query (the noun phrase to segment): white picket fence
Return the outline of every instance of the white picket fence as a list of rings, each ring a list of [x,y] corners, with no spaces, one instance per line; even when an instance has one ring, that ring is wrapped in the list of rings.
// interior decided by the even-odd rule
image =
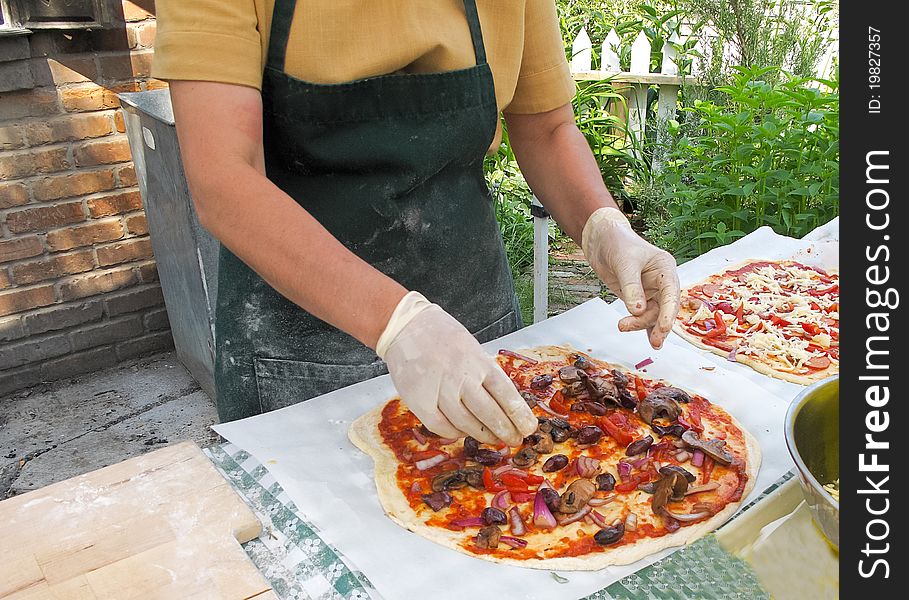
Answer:
[[[660,139],[666,132],[666,122],[674,118],[676,114],[679,89],[683,85],[696,84],[697,76],[679,74],[678,51],[674,44],[679,44],[679,38],[674,35],[663,46],[660,73],[650,73],[651,43],[643,31],[635,38],[631,48],[630,71],[620,71],[620,40],[614,29],[610,31],[601,47],[601,62],[599,71],[592,68],[593,45],[586,30],[582,28],[572,45],[571,71],[575,80],[609,80],[618,87],[629,87],[626,134],[635,153],[639,156],[645,137],[647,102],[647,93],[650,86],[655,85],[659,87],[656,121],[657,133],[657,146],[661,147]],[[534,286],[534,323],[543,320],[548,317],[548,216],[534,216],[534,266],[533,270]],[[660,165],[659,156],[655,156],[652,168],[659,171]],[[534,195],[533,202],[536,206],[542,206]]]

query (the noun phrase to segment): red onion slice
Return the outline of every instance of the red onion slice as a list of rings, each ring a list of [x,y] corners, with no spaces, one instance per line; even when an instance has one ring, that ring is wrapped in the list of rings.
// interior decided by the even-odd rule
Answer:
[[[720,487],[719,482],[715,481],[708,483],[698,486],[689,487],[685,493],[686,497],[688,495],[714,490]]]
[[[538,402],[536,406],[540,408],[549,414],[558,417],[565,419],[569,416],[566,414],[559,413],[555,411],[544,402]]]
[[[552,529],[556,527],[558,523],[556,519],[545,502],[543,494],[538,490],[535,496],[534,501],[533,521],[534,525],[541,528]]]
[[[652,358],[649,357],[645,359],[636,364],[635,363],[634,369],[637,370],[642,368],[648,366],[654,362]]]
[[[564,515],[563,517],[557,518],[557,524],[561,526],[570,524],[583,519],[592,512],[592,506],[586,505],[577,512],[571,515]]]
[[[458,441],[459,438],[440,438],[438,442],[442,445],[447,445],[452,444]]]
[[[515,537],[507,536],[500,536],[499,540],[514,549],[518,549],[526,547],[528,543],[526,540],[520,539]]]
[[[729,353],[727,356],[727,360],[731,362],[737,362],[737,347],[734,347]]]
[[[590,514],[588,516],[598,527],[603,528],[607,527],[609,525],[604,516],[599,513],[595,510],[591,510]]]
[[[506,349],[499,349],[498,354],[505,356],[511,357],[517,359],[527,362],[532,365],[538,364],[537,360],[531,358],[517,353]]]
[[[410,488],[412,493],[418,493],[422,492],[422,486],[420,482],[419,481],[415,481]]]
[[[646,456],[632,463],[632,466],[637,469],[640,470],[644,469],[648,465],[652,457]]]
[[[616,494],[611,494],[602,498],[591,498],[588,502],[589,505],[596,507],[602,506],[611,502],[616,498]]]
[[[703,451],[695,449],[693,453],[691,460],[691,464],[695,467],[702,467],[704,462],[705,456]]]
[[[510,530],[513,535],[519,536],[526,533],[526,527],[524,522],[517,507],[512,507],[509,511],[509,520]]]
[[[511,501],[510,495],[507,490],[503,490],[496,493],[491,502],[491,506],[498,508],[502,510],[506,510]]]
[[[617,464],[617,470],[620,478],[623,482],[627,480],[630,476],[632,468],[631,464],[620,460]]]
[[[420,432],[418,428],[414,428],[411,430],[414,438],[419,444],[424,445],[428,443],[426,437]]]
[[[578,456],[575,461],[575,470],[578,475],[585,478],[592,477],[598,473],[599,473],[600,461],[591,457],[583,456]]]
[[[681,522],[693,522],[711,516],[710,512],[705,511],[688,514],[681,513],[675,513],[665,508],[665,512],[674,519]]]
[[[417,469],[423,471],[429,469],[442,463],[450,459],[446,454],[440,454],[435,456],[421,460],[416,462],[415,465]]]
[[[632,512],[633,513],[629,513],[625,520],[624,525],[625,529],[632,532],[636,531],[638,519],[636,514]]]
[[[507,464],[502,466],[498,467],[492,471],[493,476],[500,476],[500,475],[516,469],[511,464]]]

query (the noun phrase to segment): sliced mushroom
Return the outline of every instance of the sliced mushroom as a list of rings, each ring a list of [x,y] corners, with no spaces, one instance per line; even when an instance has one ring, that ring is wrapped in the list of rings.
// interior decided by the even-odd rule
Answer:
[[[573,514],[577,512],[586,505],[598,488],[593,482],[587,479],[577,479],[571,483],[561,497],[558,512],[565,514]]]
[[[538,453],[532,448],[528,447],[524,447],[520,450],[519,450],[511,460],[516,467],[523,468],[529,467],[537,461],[538,457]]]
[[[628,389],[621,389],[617,403],[622,407],[630,410],[634,410],[638,406],[638,401],[636,397],[631,394]]]
[[[575,383],[587,378],[587,373],[574,366],[567,366],[561,368],[559,371],[559,379],[564,383],[568,384]]]
[[[692,483],[696,481],[696,476],[685,469],[676,465],[665,465],[659,469],[659,473],[664,476],[674,472],[685,477],[688,483]]]
[[[664,387],[647,395],[637,406],[637,410],[639,415],[648,425],[652,424],[653,420],[660,417],[667,419],[671,422],[675,422],[681,414],[681,408],[675,400],[667,395],[659,393]]]
[[[530,408],[536,407],[539,401],[535,395],[531,393],[523,390],[520,394]]]
[[[614,369],[610,371],[613,378],[613,383],[619,391],[624,391],[627,386],[629,381],[627,375],[621,371]]]
[[[654,513],[664,515],[669,501],[678,501],[683,499],[688,487],[688,482],[685,476],[676,472],[671,472],[656,482],[651,503]]]
[[[665,386],[654,390],[654,393],[658,393],[666,396],[678,402],[687,404],[692,400],[689,394],[683,390],[669,386]]]
[[[485,485],[483,479],[483,467],[475,467],[471,466],[460,469],[465,476],[465,480],[469,486],[478,489],[484,489]]]
[[[681,437],[687,429],[679,424],[675,424],[667,426],[661,426],[652,422],[651,426],[654,431],[662,437],[670,435]]]
[[[559,443],[565,442],[570,436],[568,430],[556,427],[553,427],[550,434],[554,442]]]
[[[432,480],[432,489],[437,492],[461,488],[468,485],[466,475],[461,469],[446,471],[435,476]]]
[[[718,439],[710,440],[701,440],[697,433],[691,430],[686,430],[681,438],[689,447],[700,450],[722,465],[730,465],[735,458],[725,450],[726,442]]]
[[[471,459],[478,463],[487,466],[496,466],[502,459],[502,455],[498,452],[486,449],[479,449]]]
[[[497,525],[490,525],[480,529],[475,539],[477,547],[488,549],[496,549],[500,541],[501,531]]]
[[[614,402],[618,399],[619,393],[617,387],[613,382],[602,377],[590,377],[587,381],[586,386],[592,397],[599,400],[606,400]]]
[[[566,384],[561,390],[563,395],[567,397],[574,397],[579,395],[585,392],[587,388],[585,381],[580,381],[580,380],[570,384]]]
[[[552,429],[552,425],[549,419],[542,417],[538,417],[538,427],[537,431],[540,432],[549,433]]]
[[[532,435],[531,448],[539,454],[547,454],[553,451],[554,444],[553,439],[549,433],[538,433]]]

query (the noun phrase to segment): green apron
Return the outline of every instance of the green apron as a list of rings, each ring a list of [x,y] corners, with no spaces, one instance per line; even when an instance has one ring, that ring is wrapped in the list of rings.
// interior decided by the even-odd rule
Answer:
[[[296,0],[276,0],[263,83],[264,141],[267,177],[303,207],[351,251],[410,290],[417,290],[449,312],[483,343],[522,326],[512,279],[483,170],[483,159],[495,133],[498,116],[492,74],[486,59],[475,0],[463,0],[476,58],[476,66],[450,72],[426,74],[393,74],[340,84],[313,84],[284,73],[284,58]],[[222,245],[220,255],[215,330],[217,407],[222,423],[279,408],[388,372],[370,348],[291,303]],[[313,274],[310,284],[318,287],[322,278],[334,276],[329,272]]]

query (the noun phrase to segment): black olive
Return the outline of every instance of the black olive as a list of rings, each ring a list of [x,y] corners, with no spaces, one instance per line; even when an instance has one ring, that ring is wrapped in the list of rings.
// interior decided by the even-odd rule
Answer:
[[[508,521],[506,514],[500,509],[493,507],[489,507],[482,510],[481,517],[486,525],[495,525],[504,524]]]
[[[540,417],[538,420],[539,425],[538,426],[538,431],[545,433],[549,433],[552,429],[552,425],[549,419]]]
[[[552,427],[550,434],[554,442],[559,443],[565,442],[570,437],[568,431],[564,429],[557,427]]]
[[[681,438],[687,428],[679,424],[675,424],[667,426],[661,426],[657,424],[652,424],[651,427],[656,433],[662,437],[668,435],[672,435]]]
[[[553,376],[549,374],[542,374],[544,375],[539,375],[532,378],[530,385],[531,389],[543,389],[547,387],[551,384],[553,380]]]
[[[646,452],[654,442],[654,438],[649,435],[641,439],[631,443],[626,449],[626,456],[634,456]]]
[[[446,492],[440,491],[429,494],[422,495],[422,500],[436,512],[447,506],[451,503],[452,499],[451,495]]]
[[[656,486],[655,482],[648,482],[637,485],[637,489],[649,494],[653,494],[656,490]]]
[[[620,523],[613,527],[607,527],[602,529],[595,534],[594,537],[595,542],[604,546],[613,544],[621,540],[624,534],[624,524]]]
[[[570,461],[566,456],[561,454],[557,454],[546,460],[542,467],[543,472],[553,472],[558,471],[566,467]]]
[[[582,402],[575,402],[570,406],[570,410],[572,411],[579,412],[584,412],[587,410],[585,405],[588,403]]]
[[[524,391],[521,392],[521,396],[525,401],[530,408],[534,407],[538,404],[538,400],[536,396],[529,392]]]
[[[529,447],[524,447],[518,451],[512,459],[512,463],[516,466],[522,468],[528,467],[537,461],[538,455],[534,449]]]
[[[619,396],[618,403],[621,407],[631,410],[634,410],[637,405],[637,401],[631,394],[627,389],[621,391]]]
[[[554,488],[541,488],[539,491],[542,495],[544,501],[549,509],[555,512],[560,504],[561,499],[559,494]]]
[[[696,476],[685,469],[676,465],[666,465],[659,469],[659,473],[662,475],[668,476],[672,473],[677,473],[685,478],[689,482],[687,483],[692,483],[696,480]]]
[[[431,431],[423,425],[421,424],[419,428],[420,432],[426,437],[438,438],[439,436]]]
[[[570,423],[564,419],[557,417],[553,417],[549,421],[553,427],[555,427],[567,430],[571,427]]]
[[[586,358],[587,357],[582,356],[578,356],[573,364],[576,368],[585,370],[593,367],[592,363]]]
[[[581,403],[586,411],[587,412],[595,416],[601,416],[605,415],[607,411],[606,406],[598,402],[589,401]]]
[[[486,449],[479,449],[472,458],[476,462],[485,466],[496,466],[502,459],[502,455],[498,452]]]
[[[472,458],[476,455],[479,448],[479,442],[475,439],[469,436],[466,436],[463,443],[464,449],[464,456],[468,458]]]
[[[588,425],[583,427],[578,431],[576,439],[579,444],[595,444],[601,439],[604,433],[600,428],[594,425]]]
[[[604,473],[596,476],[595,480],[599,491],[612,491],[614,488],[616,482],[615,478],[612,474],[608,473]]]

